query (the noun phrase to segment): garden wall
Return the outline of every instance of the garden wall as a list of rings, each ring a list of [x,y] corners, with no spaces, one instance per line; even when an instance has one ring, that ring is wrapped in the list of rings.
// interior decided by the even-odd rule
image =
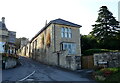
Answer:
[[[120,52],[110,52],[106,53],[102,53],[94,54],[94,65],[97,66],[102,65],[100,66],[111,67],[120,67]]]
[[[6,69],[15,67],[17,64],[17,59],[10,57],[9,57],[5,60],[7,61],[3,61],[3,66],[2,64],[4,70],[5,69]]]

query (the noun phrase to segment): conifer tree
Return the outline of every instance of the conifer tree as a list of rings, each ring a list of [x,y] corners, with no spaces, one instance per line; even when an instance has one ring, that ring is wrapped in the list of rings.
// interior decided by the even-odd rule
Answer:
[[[94,27],[92,32],[89,33],[96,37],[99,41],[103,41],[103,42],[110,39],[114,37],[116,37],[116,35],[120,32],[117,30],[119,23],[120,22],[116,21],[116,20],[112,13],[110,12],[106,6],[103,6],[99,8],[101,9],[97,12],[100,12],[98,13],[98,17],[96,21],[96,24],[92,25]]]

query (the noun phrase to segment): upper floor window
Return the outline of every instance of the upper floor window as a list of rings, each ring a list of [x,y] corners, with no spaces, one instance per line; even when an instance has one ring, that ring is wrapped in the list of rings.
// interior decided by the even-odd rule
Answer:
[[[68,28],[68,38],[72,38],[72,32],[70,28]]]
[[[64,38],[72,38],[72,33],[71,29],[66,27],[62,27],[61,30],[61,37]]]

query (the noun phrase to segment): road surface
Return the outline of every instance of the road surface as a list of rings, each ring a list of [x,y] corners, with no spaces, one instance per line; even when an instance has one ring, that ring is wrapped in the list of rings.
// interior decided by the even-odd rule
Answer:
[[[15,68],[4,70],[2,72],[2,81],[89,81],[89,82],[93,83],[93,80],[91,80],[88,78],[86,77],[88,76],[82,76],[82,74],[78,72],[79,73],[77,73],[70,71],[65,70],[60,68],[54,67],[53,67],[46,65],[42,64],[31,59],[26,57],[22,57],[21,56],[20,61],[22,65]]]

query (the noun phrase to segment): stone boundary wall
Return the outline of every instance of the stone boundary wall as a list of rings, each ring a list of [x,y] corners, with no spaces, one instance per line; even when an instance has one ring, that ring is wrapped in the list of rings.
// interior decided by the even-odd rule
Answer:
[[[15,67],[17,64],[17,59],[13,58],[10,58],[10,57],[5,61],[3,61],[3,64],[5,64],[1,66],[4,66],[4,69],[7,69]]]
[[[107,53],[100,53],[94,54],[94,65],[97,66],[102,65],[106,67],[120,67],[120,52],[109,52]]]

